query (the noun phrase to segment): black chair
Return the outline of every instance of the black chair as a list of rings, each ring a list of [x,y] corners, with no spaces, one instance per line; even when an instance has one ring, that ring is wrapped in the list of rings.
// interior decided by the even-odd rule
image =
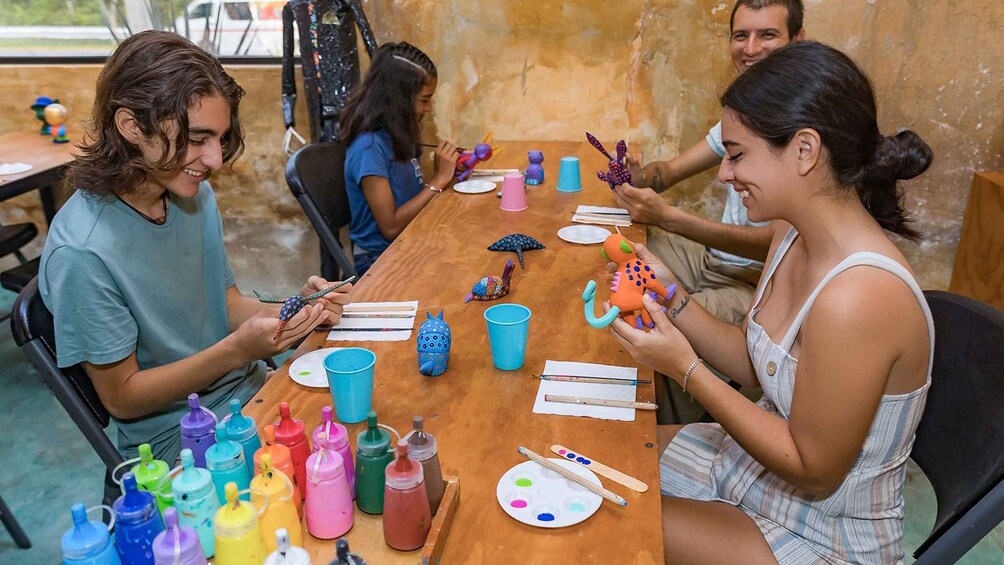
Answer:
[[[972,299],[942,291],[926,291],[925,295],[932,312],[936,331],[936,340],[932,381],[924,414],[917,431],[912,457],[931,482],[936,496],[938,509],[935,524],[928,538],[914,553],[917,564],[954,563],[1004,519],[1004,419],[1001,407],[1004,389],[1004,311]]]
[[[124,459],[104,432],[110,421],[110,415],[102,403],[90,379],[81,366],[77,365],[67,368],[59,368],[56,363],[56,348],[53,317],[41,299],[37,276],[27,284],[15,300],[11,322],[12,331],[15,341],[38,372],[44,384],[51,390],[106,466],[104,501],[117,495],[119,489],[111,480],[111,471]]]
[[[0,286],[17,294],[37,273],[39,262],[37,258],[30,261],[19,250],[33,240],[38,233],[36,226],[31,223],[22,223],[9,225],[0,225],[0,258],[12,254],[18,259],[19,265],[0,274]]]
[[[26,549],[31,548],[31,542],[10,510],[0,495],[0,519],[19,548]]]
[[[286,181],[291,191],[301,206],[320,239],[321,255],[321,276],[328,280],[340,280],[356,274],[353,263],[338,240],[337,233],[344,227],[349,225],[351,218],[344,180],[345,147],[336,142],[306,145],[289,158],[286,167]]]

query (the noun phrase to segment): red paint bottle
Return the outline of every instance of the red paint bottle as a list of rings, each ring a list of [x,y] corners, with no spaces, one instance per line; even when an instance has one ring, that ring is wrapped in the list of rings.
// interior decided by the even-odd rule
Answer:
[[[311,451],[305,432],[305,425],[301,420],[292,418],[288,403],[282,401],[279,406],[280,421],[275,425],[275,439],[278,444],[284,445],[289,449],[297,484],[306,486],[306,461]],[[305,489],[300,489],[301,497],[305,495]]]
[[[386,478],[384,500],[383,526],[385,541],[392,548],[403,551],[415,550],[423,546],[430,530],[432,521],[428,497],[424,480],[422,465],[409,459],[408,454],[408,442],[402,439],[398,443],[398,456],[394,461],[387,465],[385,473]]]

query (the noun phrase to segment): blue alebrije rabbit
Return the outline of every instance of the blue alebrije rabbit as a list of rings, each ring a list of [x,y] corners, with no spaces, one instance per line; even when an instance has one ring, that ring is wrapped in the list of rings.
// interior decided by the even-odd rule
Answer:
[[[420,372],[427,376],[438,376],[444,373],[447,369],[451,344],[451,332],[449,327],[443,320],[443,313],[441,310],[436,318],[427,312],[427,320],[420,327],[417,340],[418,362]]]

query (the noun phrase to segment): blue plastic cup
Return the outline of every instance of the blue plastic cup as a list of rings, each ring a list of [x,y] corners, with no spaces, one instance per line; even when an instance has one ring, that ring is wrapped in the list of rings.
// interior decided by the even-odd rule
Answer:
[[[572,156],[561,157],[557,186],[557,190],[563,192],[576,192],[581,191],[582,187],[580,173],[579,158]]]
[[[363,348],[345,348],[331,352],[326,356],[323,363],[333,400],[336,417],[343,423],[357,423],[365,420],[372,407],[372,396],[376,355],[370,350]]]
[[[523,367],[527,343],[529,322],[531,315],[530,309],[522,305],[509,303],[492,306],[484,311],[484,316],[487,322],[487,327],[493,363],[497,369],[510,371],[519,369]]]

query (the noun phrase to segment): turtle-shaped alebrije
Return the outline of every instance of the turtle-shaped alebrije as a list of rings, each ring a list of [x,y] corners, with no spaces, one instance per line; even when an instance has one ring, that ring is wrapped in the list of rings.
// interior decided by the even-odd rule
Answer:
[[[488,250],[495,251],[508,251],[515,252],[518,258],[521,268],[525,269],[523,251],[545,249],[545,246],[535,239],[524,234],[518,233],[506,235],[488,247]]]

